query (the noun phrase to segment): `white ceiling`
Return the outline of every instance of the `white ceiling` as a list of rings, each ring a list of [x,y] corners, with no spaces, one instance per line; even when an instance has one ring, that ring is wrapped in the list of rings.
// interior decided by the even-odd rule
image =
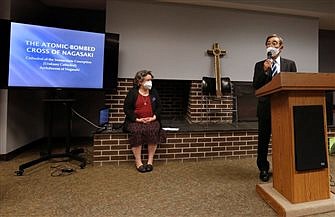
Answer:
[[[141,1],[155,3],[173,3],[194,5],[218,7],[246,10],[275,13],[284,14],[295,15],[320,18],[320,29],[324,29],[335,30],[335,0],[137,0],[137,2]],[[44,5],[71,8],[76,8],[100,10],[105,10],[106,6],[106,0],[40,0]],[[125,0],[128,1],[135,1],[133,0]]]

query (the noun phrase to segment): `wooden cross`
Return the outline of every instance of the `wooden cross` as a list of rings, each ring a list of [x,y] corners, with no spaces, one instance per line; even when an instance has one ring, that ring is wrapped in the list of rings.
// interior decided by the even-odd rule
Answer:
[[[213,49],[211,50],[207,50],[207,53],[214,56],[214,66],[216,82],[216,96],[222,96],[221,87],[221,70],[220,61],[220,57],[223,57],[226,53],[226,51],[225,50],[221,50],[218,43],[214,43],[213,45]]]

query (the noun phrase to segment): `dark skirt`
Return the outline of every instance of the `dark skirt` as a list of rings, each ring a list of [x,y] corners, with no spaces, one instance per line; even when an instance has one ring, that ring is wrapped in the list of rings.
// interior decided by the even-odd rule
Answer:
[[[127,129],[129,132],[129,144],[133,147],[150,144],[157,144],[165,142],[166,138],[166,134],[165,131],[160,128],[160,124],[158,121],[154,121],[149,123],[144,124],[144,123],[133,122],[129,123]]]

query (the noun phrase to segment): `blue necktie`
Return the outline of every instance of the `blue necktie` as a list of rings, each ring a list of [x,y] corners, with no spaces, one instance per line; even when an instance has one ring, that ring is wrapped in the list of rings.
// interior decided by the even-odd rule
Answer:
[[[276,65],[276,61],[274,60],[272,64],[271,71],[272,69],[272,77],[274,77],[278,72],[277,66]]]

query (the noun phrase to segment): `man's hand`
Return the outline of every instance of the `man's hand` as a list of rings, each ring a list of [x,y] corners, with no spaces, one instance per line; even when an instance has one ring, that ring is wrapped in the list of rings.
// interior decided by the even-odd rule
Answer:
[[[270,59],[266,59],[268,60],[265,60],[263,65],[263,69],[266,75],[268,75],[268,74],[271,69],[272,64],[272,60]]]

